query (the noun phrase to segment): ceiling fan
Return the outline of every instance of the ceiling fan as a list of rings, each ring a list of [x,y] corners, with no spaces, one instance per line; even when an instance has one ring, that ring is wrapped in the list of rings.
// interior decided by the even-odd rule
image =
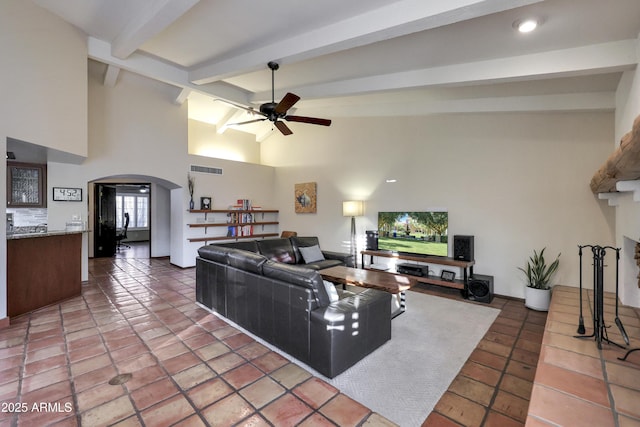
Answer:
[[[275,72],[279,67],[278,63],[272,61],[267,64],[272,73],[272,101],[260,105],[259,110],[230,102],[225,100],[223,101],[232,105],[235,107],[243,109],[253,114],[258,114],[265,117],[231,124],[230,125],[241,125],[268,120],[274,123],[275,127],[285,136],[293,133],[287,125],[282,120],[293,122],[298,122],[326,126],[331,126],[331,120],[318,118],[293,115],[288,115],[287,112],[292,106],[300,100],[300,97],[292,93],[287,93],[277,104],[274,100],[274,78]]]

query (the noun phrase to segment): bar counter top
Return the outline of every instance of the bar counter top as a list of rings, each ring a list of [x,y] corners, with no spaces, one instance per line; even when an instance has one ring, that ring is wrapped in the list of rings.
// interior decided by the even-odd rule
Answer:
[[[7,233],[6,237],[8,241],[9,240],[46,237],[55,236],[74,234],[87,232],[89,230],[50,230],[48,231],[40,232],[18,233]]]

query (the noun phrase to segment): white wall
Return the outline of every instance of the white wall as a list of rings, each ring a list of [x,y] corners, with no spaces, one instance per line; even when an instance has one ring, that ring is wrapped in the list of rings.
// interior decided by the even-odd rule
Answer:
[[[6,138],[10,137],[67,152],[80,157],[87,155],[87,84],[86,61],[87,56],[86,37],[73,27],[30,2],[19,0],[3,0],[0,4],[0,56],[2,60],[2,77],[0,81],[0,91],[4,100],[0,103],[0,139],[3,153],[6,149]],[[0,275],[0,321],[6,317],[6,273]],[[0,271],[6,272],[6,231],[4,225],[0,230]],[[0,188],[6,188],[6,162],[0,162]],[[6,207],[6,195],[3,190],[0,194],[0,204]],[[4,208],[0,214],[1,223],[6,223]]]
[[[556,279],[559,283],[578,286],[578,244],[594,243],[613,244],[614,212],[590,192],[589,183],[592,175],[609,153],[613,136],[613,117],[611,113],[563,114],[470,114],[396,118],[382,120],[378,118],[342,118],[335,120],[330,128],[307,126],[288,137],[273,137],[264,142],[261,155],[264,163],[276,166],[277,201],[281,208],[281,228],[319,236],[323,247],[335,250],[347,248],[350,225],[349,219],[341,216],[341,201],[349,199],[366,200],[366,216],[357,219],[359,240],[363,241],[365,229],[377,229],[377,212],[387,210],[420,210],[445,207],[449,212],[449,235],[468,234],[475,236],[476,273],[495,275],[495,293],[523,298],[523,280],[517,267],[523,265],[532,251],[546,246],[549,256],[562,252],[561,265]],[[295,214],[293,210],[293,184],[313,181],[318,183],[318,214]],[[398,179],[395,184],[384,183],[387,178]]]
[[[260,143],[257,142],[254,135],[232,129],[228,129],[222,134],[218,134],[216,126],[206,123],[194,120],[188,120],[188,150],[190,154],[209,157],[232,160],[250,163],[260,164]]]

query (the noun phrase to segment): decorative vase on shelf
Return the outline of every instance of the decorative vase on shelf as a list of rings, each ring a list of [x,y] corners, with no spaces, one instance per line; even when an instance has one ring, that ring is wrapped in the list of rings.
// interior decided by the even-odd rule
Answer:
[[[189,209],[192,210],[194,209],[194,202],[193,198],[191,198],[189,204]]]

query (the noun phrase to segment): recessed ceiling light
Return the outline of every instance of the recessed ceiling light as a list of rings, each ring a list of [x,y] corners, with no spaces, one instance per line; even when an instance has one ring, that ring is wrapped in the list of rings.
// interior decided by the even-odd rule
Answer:
[[[398,181],[395,179],[386,179],[386,181],[384,182],[389,183],[394,183]]]
[[[532,18],[527,19],[518,20],[513,23],[513,27],[522,33],[528,33],[534,30],[539,26],[540,22],[539,20]]]

